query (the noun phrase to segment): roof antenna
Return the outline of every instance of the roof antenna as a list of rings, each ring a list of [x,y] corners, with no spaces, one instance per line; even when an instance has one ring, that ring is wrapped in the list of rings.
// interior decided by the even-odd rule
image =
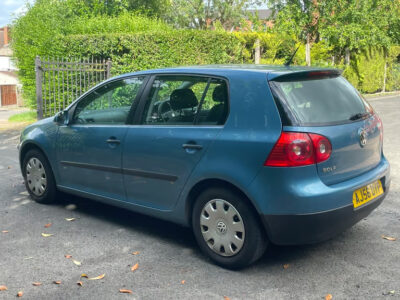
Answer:
[[[283,65],[287,67],[290,66],[291,62],[292,64],[293,59],[297,52],[300,46],[301,45],[299,45],[294,52],[290,58],[290,59]]]

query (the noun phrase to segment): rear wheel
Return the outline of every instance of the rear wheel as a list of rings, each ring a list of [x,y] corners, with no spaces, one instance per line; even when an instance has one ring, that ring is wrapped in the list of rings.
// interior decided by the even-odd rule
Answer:
[[[253,208],[248,205],[246,200],[229,190],[224,188],[210,188],[201,193],[197,199],[193,209],[192,222],[194,234],[201,250],[216,263],[224,268],[237,269],[242,268],[249,265],[261,257],[265,250],[267,245],[267,238],[257,216]]]
[[[23,165],[22,169],[26,188],[30,195],[32,199],[39,203],[51,203],[55,201],[56,193],[56,189],[54,177],[52,171],[48,162],[46,158],[39,150],[34,149],[28,151],[25,156],[23,161]]]

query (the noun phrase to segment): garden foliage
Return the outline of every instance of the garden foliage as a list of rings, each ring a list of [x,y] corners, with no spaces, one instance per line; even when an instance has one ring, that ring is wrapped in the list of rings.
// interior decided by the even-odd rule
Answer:
[[[28,105],[33,108],[36,104],[35,93],[35,78],[34,61],[36,56],[72,58],[81,59],[94,57],[98,59],[111,58],[113,75],[153,68],[187,65],[210,64],[253,63],[255,43],[258,38],[261,48],[261,63],[270,64],[283,64],[298,46],[300,47],[294,59],[294,64],[305,65],[305,46],[295,33],[285,32],[227,32],[223,30],[210,30],[176,29],[160,21],[130,12],[122,12],[116,15],[111,14],[91,15],[89,11],[84,13],[72,8],[66,4],[77,0],[56,1],[56,0],[37,0],[35,5],[30,8],[25,16],[18,18],[12,28],[12,45],[19,72],[19,77],[23,85],[24,96]],[[385,63],[387,71],[386,91],[400,89],[400,46],[381,47],[377,46],[351,50],[351,60],[349,65],[345,65],[343,57],[335,57],[335,49],[325,39],[313,44],[311,50],[312,63],[318,66],[343,68],[346,77],[362,92],[369,93],[382,91]]]

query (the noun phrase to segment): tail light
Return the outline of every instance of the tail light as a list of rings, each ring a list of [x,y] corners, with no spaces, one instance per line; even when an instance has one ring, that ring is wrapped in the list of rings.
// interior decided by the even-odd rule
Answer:
[[[377,119],[378,123],[377,125],[380,131],[380,140],[382,146],[383,144],[383,125],[382,121],[378,115],[379,114],[374,113],[376,114],[374,114]]]
[[[292,167],[309,165],[319,163],[329,159],[332,149],[330,141],[325,137],[321,135],[311,133],[293,132],[282,132],[281,136],[273,148],[269,156],[264,164],[265,166],[282,167]]]

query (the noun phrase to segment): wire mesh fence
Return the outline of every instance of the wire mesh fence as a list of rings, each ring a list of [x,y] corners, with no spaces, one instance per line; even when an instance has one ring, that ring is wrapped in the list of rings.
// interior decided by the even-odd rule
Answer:
[[[38,120],[50,116],[64,109],[77,98],[91,88],[106,79],[110,78],[111,74],[111,60],[100,60],[93,58],[80,60],[59,58],[51,58],[43,59],[38,56],[35,61],[36,79],[36,92]]]

